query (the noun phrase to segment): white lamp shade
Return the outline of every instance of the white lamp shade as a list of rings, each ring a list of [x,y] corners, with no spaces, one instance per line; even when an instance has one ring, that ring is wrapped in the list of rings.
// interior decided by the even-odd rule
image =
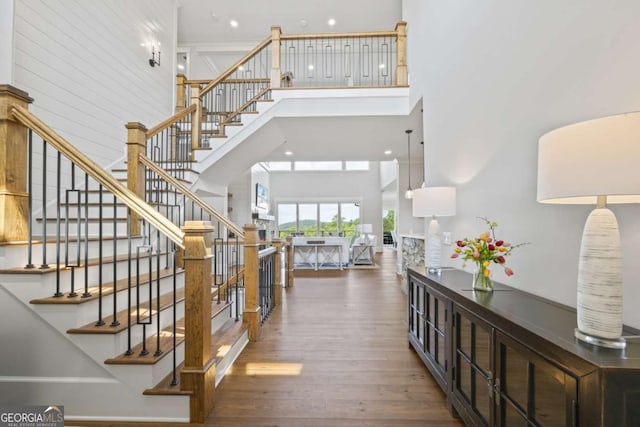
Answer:
[[[456,187],[427,187],[414,190],[412,209],[413,217],[451,216],[456,214]]]
[[[538,166],[537,200],[544,203],[581,204],[596,204],[597,196],[607,196],[607,203],[640,203],[640,112],[634,112],[577,123],[554,130],[542,136],[539,141]]]

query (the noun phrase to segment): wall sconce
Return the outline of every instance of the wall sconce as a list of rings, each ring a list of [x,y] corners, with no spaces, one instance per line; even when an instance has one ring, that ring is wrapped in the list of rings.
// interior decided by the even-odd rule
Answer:
[[[156,62],[155,55],[155,46],[152,46],[152,56],[150,60],[149,58],[149,64],[151,67],[155,67],[155,65],[161,66],[160,65],[161,53],[159,49],[158,51],[157,60]]]

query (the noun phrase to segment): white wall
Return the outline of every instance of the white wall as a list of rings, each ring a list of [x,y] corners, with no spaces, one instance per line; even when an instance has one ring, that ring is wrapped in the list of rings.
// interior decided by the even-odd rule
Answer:
[[[409,185],[408,164],[405,160],[404,162],[398,162],[398,201],[397,224],[397,230],[398,234],[424,234],[424,219],[413,217],[412,210],[412,200],[405,199],[405,192]],[[412,189],[419,188],[423,180],[422,171],[422,164],[412,162],[410,170],[411,174],[411,185]]]
[[[35,100],[31,110],[62,135],[100,164],[107,165],[124,154],[126,137],[125,122],[138,121],[150,127],[172,115],[177,15],[175,1],[147,0],[132,1],[122,0],[92,2],[68,0],[15,0],[15,64],[14,85],[28,92]],[[151,40],[160,41],[161,66],[150,67],[148,61],[151,56],[149,48],[140,45]]]
[[[0,2],[0,84],[13,84],[13,38],[14,16],[14,0],[4,0]]]
[[[293,172],[271,172],[271,197],[274,204],[274,211],[277,203],[284,202],[360,202],[362,223],[372,223],[374,234],[378,235],[377,250],[382,250],[382,194],[380,188],[380,169],[377,162],[371,162],[369,171]]]
[[[547,131],[576,121],[640,109],[640,57],[637,53],[640,39],[640,3],[635,0],[558,1],[510,2],[497,0],[445,2],[437,0],[405,0],[403,13],[409,25],[409,63],[413,98],[423,97],[427,180],[434,185],[455,185],[458,189],[458,215],[446,221],[455,239],[473,235],[484,230],[477,216],[486,216],[499,223],[498,236],[513,242],[532,242],[529,246],[518,249],[508,261],[516,275],[510,279],[498,274],[497,280],[575,307],[578,253],[583,225],[591,208],[582,206],[543,205],[536,202],[537,151],[538,138]],[[611,206],[618,217],[622,237],[625,291],[624,322],[640,328],[640,314],[633,303],[640,298],[637,278],[640,274],[640,264],[633,262],[640,239],[640,206]]]

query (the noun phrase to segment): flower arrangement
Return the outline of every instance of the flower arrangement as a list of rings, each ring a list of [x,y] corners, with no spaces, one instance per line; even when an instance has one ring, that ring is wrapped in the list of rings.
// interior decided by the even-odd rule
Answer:
[[[510,255],[514,249],[527,243],[513,245],[502,240],[498,240],[495,235],[495,229],[498,225],[496,222],[490,221],[486,218],[481,218],[490,229],[486,232],[482,233],[479,237],[472,239],[468,239],[458,240],[451,258],[462,258],[464,267],[467,261],[473,261],[476,265],[473,284],[473,288],[477,290],[490,291],[494,288],[490,277],[491,273],[490,267],[492,263],[496,264],[504,269],[508,277],[514,274],[513,270],[505,265],[506,261],[506,257]]]

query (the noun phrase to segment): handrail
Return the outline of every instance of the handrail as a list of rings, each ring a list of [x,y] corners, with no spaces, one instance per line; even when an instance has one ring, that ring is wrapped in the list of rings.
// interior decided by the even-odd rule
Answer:
[[[11,109],[12,116],[26,126],[32,129],[45,140],[71,161],[77,165],[100,184],[121,200],[125,205],[151,224],[177,245],[184,249],[184,233],[181,229],[159,213],[132,192],[101,167],[58,134],[27,109],[17,105],[13,105]]]
[[[271,36],[269,36],[248,53],[235,63],[219,76],[204,87],[200,92],[201,97],[210,91],[214,87],[219,83],[232,74],[237,70],[237,68],[246,62],[254,56],[261,50],[265,47],[269,45],[272,41]]]
[[[140,153],[139,158],[140,163],[152,170],[157,175],[193,201],[204,211],[214,217],[228,228],[232,232],[239,236],[244,236],[244,232],[242,228],[239,227],[225,217],[182,184],[170,175],[146,156]]]
[[[186,108],[182,110],[160,123],[150,129],[146,133],[146,138],[148,139],[154,136],[175,122],[181,119],[188,114],[196,111],[198,105],[192,104]]]
[[[259,258],[263,258],[277,252],[277,250],[274,246],[270,246],[270,247],[263,249],[258,252],[258,256]]]
[[[323,38],[345,38],[368,37],[389,37],[398,35],[397,31],[372,31],[370,32],[364,32],[342,33],[324,33],[302,34],[281,34],[280,37],[281,40],[310,39]]]
[[[224,122],[225,124],[229,122],[235,117],[240,114],[250,105],[255,102],[267,92],[272,88],[268,87],[260,91],[259,93],[249,100],[243,105],[233,112],[227,117],[225,118]]]

